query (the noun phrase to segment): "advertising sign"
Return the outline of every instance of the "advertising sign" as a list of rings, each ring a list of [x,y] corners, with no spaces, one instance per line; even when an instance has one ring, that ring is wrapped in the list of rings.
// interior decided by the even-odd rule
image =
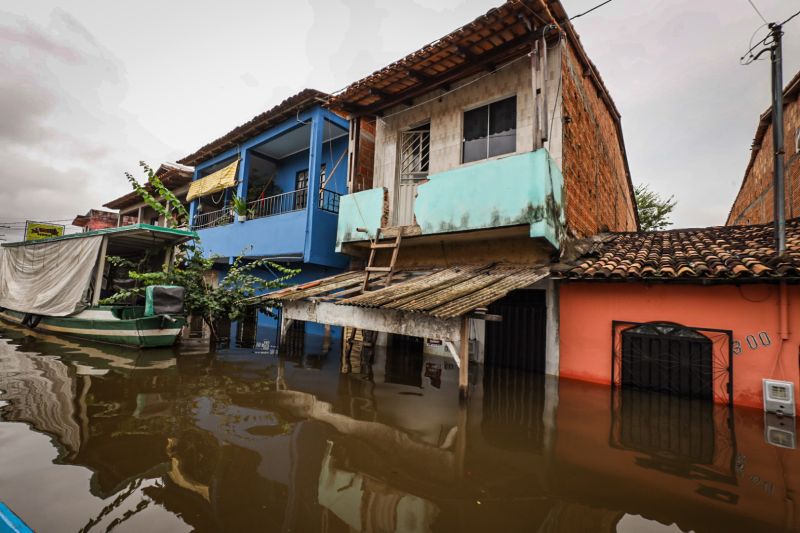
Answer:
[[[26,221],[25,237],[25,241],[30,241],[62,236],[64,235],[65,226],[61,225],[30,221]]]

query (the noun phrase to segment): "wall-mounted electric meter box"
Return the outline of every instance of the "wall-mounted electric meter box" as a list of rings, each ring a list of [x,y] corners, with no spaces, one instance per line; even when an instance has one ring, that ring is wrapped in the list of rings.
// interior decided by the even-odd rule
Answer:
[[[790,382],[767,379],[763,379],[763,388],[764,410],[769,413],[773,413],[791,417],[795,416],[795,407],[794,384]]]

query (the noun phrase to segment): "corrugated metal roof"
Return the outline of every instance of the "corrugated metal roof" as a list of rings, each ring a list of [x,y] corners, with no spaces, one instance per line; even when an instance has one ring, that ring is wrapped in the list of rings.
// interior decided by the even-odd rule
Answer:
[[[382,278],[376,277],[369,291],[362,293],[360,289],[365,275],[363,271],[349,272],[271,293],[263,298],[283,302],[304,300],[317,301],[331,301],[338,305],[343,305],[424,313],[437,318],[452,318],[464,315],[478,308],[485,307],[514,290],[530,286],[548,275],[547,265],[526,266],[496,264],[479,266],[473,265],[425,270],[406,270],[395,273],[392,286],[381,287]]]

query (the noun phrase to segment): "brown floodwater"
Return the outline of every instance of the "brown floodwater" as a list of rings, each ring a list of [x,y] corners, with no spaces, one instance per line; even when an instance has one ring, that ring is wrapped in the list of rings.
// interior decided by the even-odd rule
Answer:
[[[339,346],[308,340],[301,355],[281,359],[260,343],[255,350],[233,349],[213,355],[167,351],[131,351],[61,339],[0,324],[0,498],[37,531],[297,531],[306,532],[541,531],[699,532],[714,531],[788,531],[800,528],[800,452],[766,442],[764,414],[651,394],[614,392],[605,387],[490,368],[471,368],[473,394],[464,406],[457,399],[457,370],[450,360],[399,350],[377,352],[374,364],[349,375],[340,373]],[[785,427],[778,443],[790,444],[791,428]]]

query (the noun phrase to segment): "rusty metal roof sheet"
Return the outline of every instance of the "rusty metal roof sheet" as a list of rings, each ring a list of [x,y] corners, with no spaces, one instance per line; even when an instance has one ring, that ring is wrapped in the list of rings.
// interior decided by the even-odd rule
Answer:
[[[425,270],[406,270],[395,273],[392,286],[386,287],[381,286],[381,278],[371,279],[371,290],[362,293],[360,289],[365,275],[364,271],[350,272],[277,291],[264,297],[276,301],[331,301],[336,304],[381,309],[390,309],[427,314],[437,318],[452,318],[464,315],[478,308],[484,307],[501,298],[511,291],[529,286],[549,275],[546,265],[525,266],[496,264],[479,266],[473,265]]]

